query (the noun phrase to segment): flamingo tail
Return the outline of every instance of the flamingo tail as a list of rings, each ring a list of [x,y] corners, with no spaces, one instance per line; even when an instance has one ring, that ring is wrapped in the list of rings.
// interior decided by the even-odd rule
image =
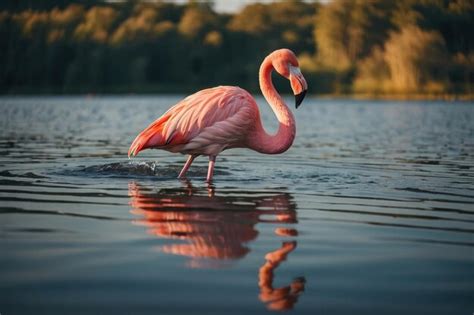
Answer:
[[[170,117],[170,115],[166,115],[159,118],[151,124],[137,136],[131,145],[128,152],[128,157],[131,158],[136,156],[141,151],[148,148],[157,146],[164,145],[163,135],[162,132],[166,123]]]

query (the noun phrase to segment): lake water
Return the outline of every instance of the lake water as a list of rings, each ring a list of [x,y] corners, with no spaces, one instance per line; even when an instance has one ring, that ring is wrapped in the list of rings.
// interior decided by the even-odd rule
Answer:
[[[182,96],[124,96],[78,97],[0,97],[0,311],[1,315],[34,314],[264,314],[279,310],[300,314],[473,314],[474,304],[474,104],[462,102],[417,102],[326,100],[308,98],[296,112],[297,137],[292,148],[282,155],[268,156],[245,150],[230,150],[217,157],[214,186],[206,185],[207,158],[198,158],[188,173],[188,181],[178,181],[176,177],[185,160],[184,156],[157,150],[143,151],[136,159],[127,160],[127,149],[137,133],[179,100]],[[277,127],[275,119],[259,97],[266,126],[272,131]]]

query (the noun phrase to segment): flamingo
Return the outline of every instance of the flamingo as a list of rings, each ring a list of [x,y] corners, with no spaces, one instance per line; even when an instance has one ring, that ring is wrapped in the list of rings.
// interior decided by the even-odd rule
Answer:
[[[289,80],[295,96],[296,109],[301,104],[308,88],[307,83],[300,70],[297,58],[290,49],[278,49],[269,54],[262,62],[259,72],[259,83],[263,95],[275,114],[279,122],[278,131],[273,135],[267,133],[263,126],[255,99],[244,89],[234,86],[220,86],[199,91],[187,97],[172,107],[140,133],[133,142],[128,152],[128,158],[136,156],[139,152],[145,149],[160,149],[175,153],[189,154],[187,160],[178,177],[183,178],[196,157],[203,155],[209,157],[209,162],[206,182],[212,182],[216,156],[224,150],[234,148],[247,148],[265,154],[279,154],[285,152],[293,143],[296,131],[294,116],[274,87],[271,78],[271,74],[273,70]]]

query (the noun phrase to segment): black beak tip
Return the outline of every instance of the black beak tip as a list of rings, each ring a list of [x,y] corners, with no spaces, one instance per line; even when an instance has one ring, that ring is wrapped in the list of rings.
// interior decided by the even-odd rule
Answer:
[[[295,107],[298,108],[302,102],[305,97],[307,90],[303,90],[302,92],[296,95],[295,96]]]

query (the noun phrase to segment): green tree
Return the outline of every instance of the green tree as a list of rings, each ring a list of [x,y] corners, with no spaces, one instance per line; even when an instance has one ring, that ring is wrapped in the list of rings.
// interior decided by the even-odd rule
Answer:
[[[107,6],[96,6],[89,9],[85,15],[84,19],[77,27],[74,32],[75,37],[80,40],[90,40],[103,43],[107,41],[109,37],[111,29],[113,25],[114,21],[118,15],[115,9],[111,7]]]
[[[356,61],[368,55],[373,46],[382,44],[388,35],[391,25],[387,18],[393,4],[390,2],[379,0],[366,1],[362,0],[349,1],[335,0],[322,7],[316,17],[315,36],[318,54],[321,63],[326,66],[340,71],[344,71],[354,66]]]
[[[403,28],[398,32],[391,33],[389,40],[385,43],[385,59],[390,70],[391,87],[396,91],[409,92],[414,92],[418,91],[422,88],[429,88],[429,86],[437,86],[438,91],[444,89],[443,83],[446,79],[446,71],[442,69],[447,58],[447,54],[444,40],[438,32],[434,31],[425,31],[416,26],[409,25]]]
[[[201,37],[205,34],[211,30],[216,27],[218,19],[217,16],[208,3],[198,3],[192,2],[189,3],[182,16],[179,22],[178,27],[179,32],[185,36],[191,38]]]

